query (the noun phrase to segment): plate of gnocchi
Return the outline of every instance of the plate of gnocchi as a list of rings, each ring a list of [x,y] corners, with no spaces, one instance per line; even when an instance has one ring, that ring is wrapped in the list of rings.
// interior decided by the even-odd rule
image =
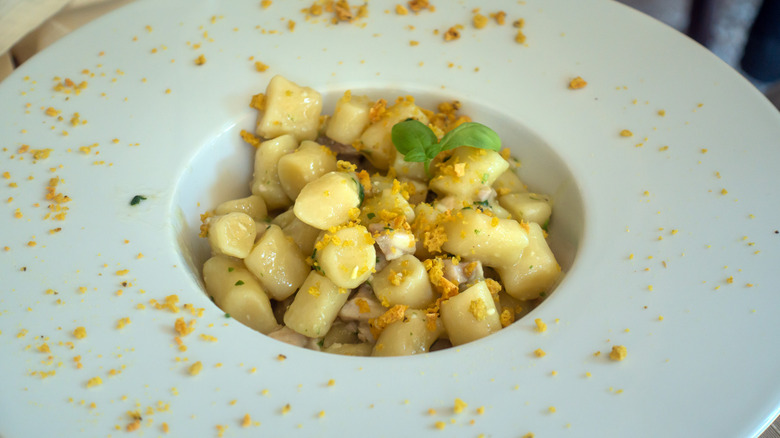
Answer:
[[[268,1],[224,4],[137,1],[78,30],[23,65],[0,85],[4,230],[0,238],[0,347],[5,385],[0,395],[0,437],[149,435],[154,436],[442,436],[477,437],[590,436],[681,436],[695,426],[702,436],[758,436],[780,412],[778,349],[767,349],[778,330],[778,207],[770,201],[778,179],[780,115],[756,89],[713,55],[670,28],[619,4],[604,1],[430,2]]]

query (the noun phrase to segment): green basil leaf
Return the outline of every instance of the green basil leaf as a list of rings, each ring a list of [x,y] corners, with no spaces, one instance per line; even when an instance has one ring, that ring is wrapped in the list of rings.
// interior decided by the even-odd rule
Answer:
[[[440,150],[444,151],[456,148],[462,146],[466,146],[497,151],[501,149],[501,142],[500,138],[496,132],[484,125],[474,122],[466,122],[449,131],[442,139],[440,143]]]
[[[412,150],[404,155],[404,160],[408,162],[424,162],[427,158],[426,154],[424,150]]]
[[[393,143],[398,151],[405,156],[416,151],[425,154],[426,150],[432,145],[437,143],[438,139],[431,129],[423,123],[413,119],[408,119],[394,125],[391,131],[391,138]]]

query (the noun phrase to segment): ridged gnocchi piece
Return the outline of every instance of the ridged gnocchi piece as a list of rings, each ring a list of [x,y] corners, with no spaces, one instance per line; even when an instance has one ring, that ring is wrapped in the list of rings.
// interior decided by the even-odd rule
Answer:
[[[430,181],[429,185],[432,190],[441,195],[454,197],[471,201],[481,199],[483,190],[489,191],[497,178],[509,168],[509,163],[497,152],[490,150],[462,146],[455,149],[449,159],[435,166],[434,175]]]
[[[233,212],[239,212],[247,214],[256,221],[261,221],[267,218],[268,212],[265,202],[261,196],[256,195],[252,195],[247,197],[243,198],[226,201],[218,205],[215,210],[215,215],[224,215]]]
[[[336,230],[323,232],[322,236],[315,246],[316,252],[314,259],[321,272],[335,284],[339,287],[354,289],[367,280],[373,273],[376,263],[376,254],[373,238],[366,228],[361,225],[349,224],[351,225]]]
[[[494,301],[485,281],[481,281],[445,301],[441,305],[441,318],[445,329],[453,346],[464,344],[484,337],[501,329],[502,327]]]
[[[516,221],[512,219],[502,219],[470,208],[461,210],[453,215],[451,219],[441,222],[447,239],[441,246],[444,251],[461,257],[465,260],[476,260],[487,266],[496,267],[511,265],[520,260],[524,250],[528,245],[529,240],[527,231]]]
[[[326,277],[312,270],[301,286],[292,303],[284,315],[284,322],[286,326],[305,336],[312,338],[324,336],[330,329],[337,316],[339,311],[349,297],[349,291],[338,287]]]
[[[360,137],[360,141],[359,150],[377,169],[384,170],[388,169],[395,157],[396,149],[392,141],[391,134],[392,127],[397,123],[410,118],[417,120],[428,125],[428,118],[421,109],[411,101],[407,100],[402,100],[388,108],[381,118],[367,127]]]
[[[286,154],[293,152],[299,146],[294,137],[290,135],[284,135],[262,142],[258,147],[255,154],[253,179],[250,187],[252,194],[261,196],[266,203],[267,209],[274,210],[282,208],[286,208],[292,204],[292,200],[287,196],[282,187],[279,179],[277,166],[280,158]]]
[[[283,300],[293,294],[305,280],[309,272],[310,268],[296,243],[284,234],[280,227],[272,224],[261,237],[252,249],[249,255],[244,259],[244,263],[251,273],[255,275],[268,295],[275,300]]]
[[[322,230],[341,225],[353,218],[357,218],[357,208],[362,203],[363,187],[351,173],[339,172],[330,172],[307,184],[296,199],[293,211],[298,219],[309,225]]]
[[[211,218],[209,223],[208,234],[209,242],[214,253],[227,255],[243,259],[247,257],[252,248],[257,231],[254,219],[245,213],[231,212],[224,215]]]
[[[270,81],[265,92],[265,108],[258,118],[256,128],[256,134],[264,138],[271,138],[288,134],[292,136],[298,141],[316,139],[319,127],[319,120],[322,108],[321,94],[309,87],[302,87],[279,75],[275,75]]]
[[[412,255],[405,255],[393,260],[373,277],[372,284],[375,294],[385,307],[391,307],[398,304],[408,306],[413,309],[423,309],[433,302],[435,297],[428,274],[422,262]]]
[[[546,224],[551,216],[552,210],[550,199],[545,195],[525,192],[527,193],[514,193],[501,196],[498,198],[499,204],[507,210],[512,216],[517,221],[533,222],[542,225]]]
[[[522,256],[517,262],[510,265],[495,267],[508,294],[520,300],[530,300],[539,298],[551,290],[556,284],[560,277],[561,269],[547,243],[542,228],[536,223],[530,223],[528,237],[529,243],[523,252]]]
[[[213,257],[206,261],[203,267],[203,276],[207,292],[221,309],[235,319],[245,325],[264,334],[268,334],[276,329],[278,325],[273,313],[270,301],[257,280],[246,268],[241,261],[224,256],[220,255]]]
[[[286,195],[291,199],[296,199],[302,188],[307,184],[325,174],[336,170],[336,156],[330,149],[313,141],[303,141],[296,150],[279,158],[277,167],[280,184]]]
[[[358,139],[370,122],[370,109],[372,104],[367,96],[353,96],[349,90],[337,101],[334,112],[329,121],[325,134],[329,138],[339,143],[350,145]]]
[[[384,328],[377,339],[372,352],[371,356],[404,356],[428,352],[431,346],[444,332],[443,325],[438,317],[430,327],[424,311],[411,309],[407,309],[402,320],[391,323]]]

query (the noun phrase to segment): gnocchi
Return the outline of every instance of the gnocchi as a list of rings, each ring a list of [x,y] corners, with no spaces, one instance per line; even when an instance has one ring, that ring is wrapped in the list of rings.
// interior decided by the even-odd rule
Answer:
[[[399,97],[393,104],[346,92],[336,103],[332,117],[322,117],[322,95],[280,76],[273,77],[265,92],[265,104],[257,118],[254,169],[247,197],[225,201],[202,218],[212,254],[202,268],[206,291],[218,306],[245,325],[283,342],[331,353],[362,356],[395,356],[419,354],[475,341],[508,326],[531,310],[561,279],[561,269],[546,239],[553,208],[552,197],[530,192],[517,175],[507,152],[483,145],[460,142],[437,151],[424,164],[417,153],[398,146],[393,127],[411,119],[421,122],[442,144],[453,130],[471,120],[458,114],[459,103],[443,103],[434,111],[419,107],[411,96]]]

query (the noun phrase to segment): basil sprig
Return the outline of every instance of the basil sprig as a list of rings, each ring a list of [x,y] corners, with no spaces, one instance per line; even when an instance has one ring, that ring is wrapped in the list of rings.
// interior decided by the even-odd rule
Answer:
[[[450,131],[439,141],[433,130],[426,125],[414,119],[408,119],[394,125],[391,132],[391,138],[398,152],[404,155],[404,160],[408,162],[420,162],[424,163],[426,174],[430,176],[429,166],[431,161],[441,152],[463,146],[499,151],[501,147],[501,141],[498,135],[491,129],[484,125],[474,122],[467,122],[460,125]]]

